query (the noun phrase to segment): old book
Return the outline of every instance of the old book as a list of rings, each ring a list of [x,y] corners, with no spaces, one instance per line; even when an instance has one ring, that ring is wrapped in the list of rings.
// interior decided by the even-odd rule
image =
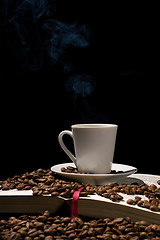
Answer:
[[[160,212],[155,212],[145,208],[139,207],[136,205],[129,205],[125,202],[130,198],[134,198],[134,195],[120,194],[123,195],[123,200],[118,202],[113,202],[108,199],[95,194],[85,197],[80,197],[78,201],[78,212],[80,216],[84,216],[100,218],[113,217],[125,217],[129,216],[134,221],[145,220],[149,223],[153,223],[160,224]],[[32,190],[10,190],[4,191],[0,190],[0,213],[40,213],[46,209],[56,214],[63,208],[67,211],[71,211],[72,205],[72,199],[67,199],[60,197],[54,197],[49,195],[41,196],[32,196]],[[130,184],[134,182],[137,182],[141,184],[145,183],[149,185],[152,184],[159,186],[157,182],[160,178],[160,176],[140,174],[134,174],[118,182]],[[142,199],[146,199],[146,197],[141,195]]]

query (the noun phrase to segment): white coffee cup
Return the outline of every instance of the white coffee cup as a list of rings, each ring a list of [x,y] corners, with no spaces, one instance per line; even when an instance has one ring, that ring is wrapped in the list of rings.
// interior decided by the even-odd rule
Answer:
[[[70,158],[76,166],[80,172],[94,173],[101,174],[110,173],[111,171],[114,153],[115,145],[117,130],[118,126],[113,124],[77,124],[71,126],[72,131],[65,130],[60,133],[58,137],[59,143],[62,148],[65,152]],[[66,146],[63,141],[63,137],[66,133],[73,138],[75,153],[76,157],[70,152]]]

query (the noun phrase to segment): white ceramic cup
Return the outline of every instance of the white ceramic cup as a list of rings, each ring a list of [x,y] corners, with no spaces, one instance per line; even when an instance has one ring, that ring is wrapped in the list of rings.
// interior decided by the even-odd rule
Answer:
[[[59,144],[65,152],[70,158],[76,166],[78,170],[82,172],[102,174],[109,173],[111,172],[112,165],[114,153],[115,145],[117,130],[118,126],[113,124],[77,124],[71,126],[72,131],[65,130],[60,133],[58,137]],[[70,152],[66,146],[63,141],[63,137],[66,133],[73,138],[75,153],[76,157]]]

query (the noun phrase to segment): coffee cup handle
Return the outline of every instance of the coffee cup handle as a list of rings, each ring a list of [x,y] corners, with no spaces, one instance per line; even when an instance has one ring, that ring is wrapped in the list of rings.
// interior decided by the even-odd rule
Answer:
[[[69,157],[73,162],[77,168],[76,159],[76,157],[71,153],[65,145],[63,141],[63,136],[66,134],[72,137],[73,140],[73,135],[71,131],[67,130],[65,130],[61,132],[58,136],[58,140],[61,147],[64,151]]]

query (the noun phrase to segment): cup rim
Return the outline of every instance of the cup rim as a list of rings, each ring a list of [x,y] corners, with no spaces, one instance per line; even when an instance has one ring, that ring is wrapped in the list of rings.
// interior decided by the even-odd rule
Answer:
[[[117,128],[118,126],[119,125],[113,124],[103,124],[97,123],[99,124],[95,123],[96,124],[93,123],[91,124],[75,124],[70,127],[73,128],[111,128],[112,127]]]

